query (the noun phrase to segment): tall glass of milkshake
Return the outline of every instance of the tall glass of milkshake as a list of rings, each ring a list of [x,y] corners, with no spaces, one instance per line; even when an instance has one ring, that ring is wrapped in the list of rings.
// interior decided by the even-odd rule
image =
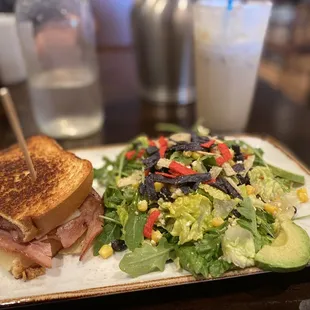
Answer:
[[[195,56],[197,97],[197,116],[204,119],[207,126],[217,132],[240,132],[244,130],[247,124],[250,112],[264,40],[271,12],[272,5],[270,1],[233,1],[233,5],[229,6],[227,0],[199,0],[194,7]]]

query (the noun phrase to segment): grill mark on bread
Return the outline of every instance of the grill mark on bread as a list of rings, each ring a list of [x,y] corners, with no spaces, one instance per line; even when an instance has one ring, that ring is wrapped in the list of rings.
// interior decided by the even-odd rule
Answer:
[[[0,195],[0,211],[6,214],[10,214],[13,219],[21,213],[21,207],[29,207],[36,204],[37,201],[43,201],[53,194],[53,189],[57,187],[58,183],[57,175],[65,172],[59,164],[60,159],[56,158],[50,159],[47,161],[43,159],[32,156],[33,163],[37,172],[37,180],[33,184],[25,162],[22,158],[12,161],[0,161],[1,180]]]

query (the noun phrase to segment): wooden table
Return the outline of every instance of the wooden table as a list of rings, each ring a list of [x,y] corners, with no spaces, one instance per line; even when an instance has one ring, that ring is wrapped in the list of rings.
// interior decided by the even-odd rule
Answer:
[[[293,274],[264,274],[256,276],[182,286],[128,294],[76,301],[64,302],[58,305],[53,304],[41,306],[43,308],[51,308],[59,306],[74,307],[80,306],[91,309],[149,309],[155,310],[194,309],[237,309],[310,309],[310,268]],[[154,125],[158,122],[175,122],[186,127],[191,126],[195,120],[194,105],[182,106],[159,107],[140,100],[137,95],[137,83],[134,60],[131,49],[117,50],[111,50],[99,52],[99,62],[101,67],[103,92],[105,99],[106,120],[101,132],[89,138],[80,140],[68,140],[58,141],[66,148],[76,148],[109,143],[124,142],[141,132],[155,135]],[[264,81],[259,81],[257,88],[251,117],[246,132],[272,135],[290,148],[300,159],[310,166],[310,109],[293,104],[279,92],[272,89]],[[29,98],[25,83],[11,88],[13,98],[16,103],[25,133],[28,136],[39,133],[32,118],[29,102]],[[14,138],[6,122],[1,118],[0,125],[0,148],[4,148],[14,142]]]

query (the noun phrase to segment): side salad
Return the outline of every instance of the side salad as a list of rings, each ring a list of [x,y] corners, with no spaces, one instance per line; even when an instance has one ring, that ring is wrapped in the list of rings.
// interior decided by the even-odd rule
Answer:
[[[301,269],[308,264],[310,257],[310,243],[308,235],[304,230],[292,222],[298,206],[308,201],[308,195],[304,185],[304,177],[276,167],[265,162],[262,149],[254,148],[241,140],[227,140],[209,135],[209,131],[201,126],[194,132],[185,132],[175,133],[167,137],[161,136],[155,140],[143,135],[131,141],[115,160],[105,158],[103,167],[95,170],[95,177],[105,188],[103,199],[105,207],[103,219],[103,232],[97,237],[94,247],[94,255],[100,255],[104,258],[110,257],[114,251],[126,251],[119,265],[121,270],[133,277],[164,269],[167,262],[172,261],[180,268],[185,269],[195,276],[218,277],[227,271],[255,266],[268,270],[281,271],[291,271]]]

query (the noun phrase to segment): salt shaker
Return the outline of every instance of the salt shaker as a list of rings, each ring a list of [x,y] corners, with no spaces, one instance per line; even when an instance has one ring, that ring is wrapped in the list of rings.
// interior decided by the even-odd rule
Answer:
[[[195,0],[136,0],[132,13],[132,28],[139,76],[140,78],[140,90],[143,97],[159,104],[169,104],[173,103],[184,104],[192,103],[195,99],[193,52],[192,8],[192,6]]]

